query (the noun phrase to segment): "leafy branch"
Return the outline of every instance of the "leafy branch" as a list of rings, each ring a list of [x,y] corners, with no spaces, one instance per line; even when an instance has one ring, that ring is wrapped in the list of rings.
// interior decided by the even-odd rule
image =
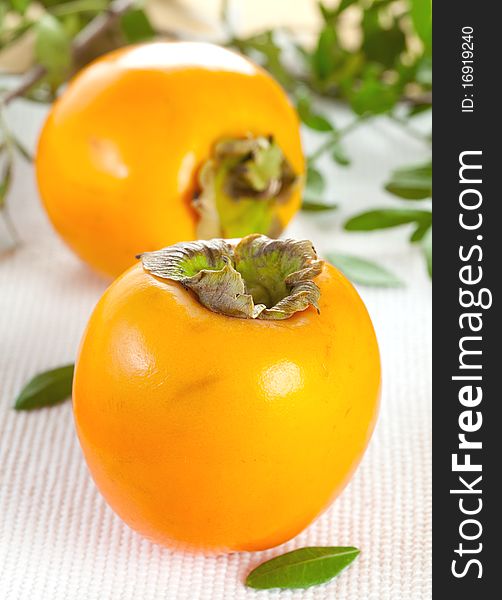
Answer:
[[[3,105],[7,105],[14,99],[25,95],[37,84],[45,79],[50,83],[54,92],[71,74],[72,68],[92,44],[117,23],[119,19],[135,6],[137,0],[115,0],[108,2],[101,0],[73,0],[53,6],[49,5],[47,12],[37,21],[25,21],[22,30],[24,34],[30,27],[34,28],[36,36],[35,52],[38,63],[26,73],[17,86],[6,92],[2,98]],[[64,20],[68,16],[77,16],[82,13],[96,13],[92,20],[80,20],[79,24],[72,26],[79,28],[80,24],[85,23],[84,27],[77,32],[72,43],[70,34]],[[12,1],[10,3],[24,14],[30,3],[22,0]],[[8,44],[0,44],[0,49],[13,42],[12,35]]]
[[[384,115],[403,128],[407,134],[422,141],[426,147],[430,147],[430,137],[416,130],[412,122],[416,115],[432,108],[431,53],[431,0],[341,0],[335,8],[329,8],[321,2],[317,5],[323,22],[314,45],[301,44],[291,32],[269,30],[247,38],[231,37],[229,44],[258,61],[286,88],[295,102],[302,123],[324,138],[308,158],[307,183],[303,209],[316,212],[337,209],[338,203],[324,200],[325,180],[316,163],[321,156],[329,155],[336,164],[347,167],[352,161],[344,147],[344,138],[356,128],[374,117]],[[391,175],[386,190],[401,200],[421,200],[432,196],[430,165],[400,169]],[[338,100],[347,104],[354,113],[353,120],[346,127],[339,127],[317,108],[320,99],[328,103]],[[411,238],[414,243],[421,242],[430,274],[432,257],[430,228],[433,219],[429,210],[427,216],[415,222],[416,228]],[[349,48],[343,41],[343,29],[349,12],[358,16],[358,45]],[[365,261],[353,257],[350,261],[344,258],[340,263],[348,275],[360,280]],[[388,210],[373,211],[371,230],[393,226],[388,224]],[[377,281],[374,275],[376,269],[382,274],[382,268],[366,261],[367,281]],[[366,222],[362,216],[349,220],[345,227],[349,231],[356,231],[361,221]],[[393,276],[387,279],[388,284],[396,283]],[[399,209],[407,213],[412,209]]]
[[[223,0],[221,6],[221,28],[228,46],[235,48],[263,65],[288,91],[305,126],[318,133],[321,139],[319,145],[308,157],[307,182],[303,210],[316,212],[337,209],[338,203],[325,199],[325,179],[317,161],[326,154],[339,166],[347,166],[353,161],[344,147],[344,138],[369,120],[384,115],[391,119],[409,135],[419,139],[428,147],[431,139],[414,128],[412,118],[432,107],[431,80],[431,0],[342,0],[333,8],[318,2],[321,26],[313,43],[304,43],[290,30],[267,30],[248,37],[235,36],[228,15],[229,0]],[[31,10],[34,0],[9,0],[0,5],[0,51],[14,43],[30,30],[34,34],[36,64],[23,76],[17,86],[3,94],[0,100],[0,110],[19,96],[50,102],[60,85],[74,72],[94,57],[117,46],[149,39],[165,33],[155,29],[144,10],[142,0],[40,0],[46,11],[35,19]],[[391,176],[386,190],[400,200],[419,200],[430,197],[430,172],[413,168],[400,170]],[[21,149],[3,121],[1,133],[0,156],[3,177],[0,181],[0,210],[4,207],[12,175],[12,155]],[[342,128],[319,109],[320,99],[328,105],[334,101],[344,102],[353,110],[353,120]],[[428,243],[430,225],[419,221],[411,238],[412,243]],[[356,43],[347,41],[344,34],[348,18],[358,23],[355,33]],[[373,229],[389,227],[386,214],[380,210],[373,217]],[[346,230],[355,231],[358,222],[356,217],[346,224]],[[430,249],[424,248],[424,253],[430,262]],[[14,233],[10,219],[8,228]]]
[[[88,49],[130,12],[135,10],[138,0],[72,0],[57,4],[49,0],[45,2],[47,12],[38,20],[30,20],[26,15],[30,0],[10,0],[10,8],[21,17],[19,23],[12,28],[5,26],[4,15],[0,14],[0,50],[12,44],[23,34],[33,28],[35,35],[35,53],[38,63],[34,66],[22,77],[17,86],[5,92],[0,98],[0,158],[2,162],[2,170],[0,174],[0,212],[14,245],[18,245],[19,237],[8,212],[6,199],[12,180],[14,152],[18,152],[27,160],[31,160],[31,156],[9,129],[4,117],[5,107],[14,99],[25,96],[30,97],[32,89],[38,85],[45,94],[41,97],[47,100],[51,99],[57,89],[68,77],[85,55]],[[125,21],[123,25],[124,32],[134,38],[134,34],[137,30],[138,17],[136,8],[136,16],[132,27],[130,22]],[[73,21],[73,27],[81,28],[72,40],[68,27],[68,19],[76,16],[77,22]],[[140,11],[140,20],[144,14]],[[94,17],[89,19],[89,13]]]

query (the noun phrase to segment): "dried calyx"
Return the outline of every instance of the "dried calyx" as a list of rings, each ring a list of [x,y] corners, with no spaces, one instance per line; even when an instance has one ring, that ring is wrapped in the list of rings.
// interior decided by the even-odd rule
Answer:
[[[324,262],[318,259],[312,243],[306,240],[273,240],[258,234],[252,234],[235,243],[221,239],[180,243],[155,252],[143,253],[141,257],[144,270],[157,277],[176,281],[195,293],[201,303],[210,310],[229,316],[242,318],[276,320],[286,319],[312,305],[318,309],[320,290],[313,280],[322,270]]]
[[[240,139],[225,139],[216,144],[212,155],[202,167],[199,174],[199,184],[200,192],[192,204],[200,216],[197,232],[199,238],[206,239],[217,237],[241,237],[251,230],[274,237],[280,234],[282,227],[276,213],[276,206],[287,201],[298,182],[298,178],[278,145],[273,138],[260,136]]]

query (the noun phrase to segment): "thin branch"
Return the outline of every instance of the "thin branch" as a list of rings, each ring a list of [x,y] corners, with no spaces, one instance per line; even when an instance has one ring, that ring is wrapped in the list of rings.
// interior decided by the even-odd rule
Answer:
[[[36,65],[31,69],[22,77],[18,86],[8,91],[2,98],[2,104],[6,105],[15,98],[25,95],[31,88],[34,85],[44,77],[47,71],[42,65]]]
[[[78,59],[94,41],[102,35],[119,20],[121,16],[133,7],[135,0],[114,0],[106,11],[98,15],[76,36],[72,45],[72,51],[74,58]],[[21,79],[18,85],[6,93],[1,100],[3,105],[7,105],[14,99],[24,95],[38,82],[46,75],[47,71],[42,65],[36,65],[27,72]]]

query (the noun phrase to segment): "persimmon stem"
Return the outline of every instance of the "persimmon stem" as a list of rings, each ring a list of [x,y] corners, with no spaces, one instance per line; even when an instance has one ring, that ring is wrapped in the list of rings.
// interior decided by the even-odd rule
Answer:
[[[317,309],[321,291],[313,280],[322,272],[323,261],[318,259],[312,243],[307,240],[273,240],[258,234],[251,234],[239,241],[218,239],[179,243],[161,250],[140,255],[144,270],[156,277],[178,282],[195,294],[201,304],[210,310],[227,316],[248,319],[279,320],[287,319],[312,305]]]
[[[250,231],[276,237],[282,232],[282,225],[277,216],[277,206],[288,201],[299,179],[283,152],[272,136],[267,137],[250,135],[244,138],[223,139],[216,143],[211,155],[200,169],[198,179],[200,192],[194,200],[193,205],[199,216],[197,232],[199,238],[208,239],[216,237],[239,238],[249,233]]]

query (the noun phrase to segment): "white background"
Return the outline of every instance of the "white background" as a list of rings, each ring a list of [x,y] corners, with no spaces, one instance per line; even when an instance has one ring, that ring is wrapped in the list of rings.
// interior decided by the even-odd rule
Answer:
[[[339,228],[343,218],[363,208],[402,204],[381,190],[390,168],[426,159],[428,149],[383,118],[353,132],[347,140],[348,152],[355,160],[349,169],[323,162],[330,185],[330,193],[343,207],[332,215],[300,215],[287,233],[312,239],[320,253],[335,250],[366,256],[387,266],[406,281],[404,289],[359,288],[376,326],[383,362],[383,392],[380,418],[371,445],[352,482],[330,510],[301,535],[284,546],[262,553],[245,553],[211,558],[173,552],[151,544],[126,527],[105,504],[88,475],[74,431],[70,403],[30,413],[15,413],[10,406],[24,382],[39,371],[72,361],[86,320],[106,285],[71,254],[54,234],[39,204],[31,165],[18,161],[9,205],[24,244],[18,250],[0,257],[0,600],[154,600],[251,599],[422,600],[431,598],[431,421],[430,367],[431,345],[430,284],[418,249],[409,247],[406,229],[370,234],[346,234]],[[265,559],[303,545],[355,545],[363,551],[354,565],[330,584],[303,591],[252,591],[242,585],[248,570]],[[8,110],[9,123],[32,150],[46,109],[19,101]],[[332,116],[342,125],[349,118],[341,109]],[[305,138],[307,148],[314,148],[319,141],[311,134]],[[0,239],[6,237],[0,223]]]

